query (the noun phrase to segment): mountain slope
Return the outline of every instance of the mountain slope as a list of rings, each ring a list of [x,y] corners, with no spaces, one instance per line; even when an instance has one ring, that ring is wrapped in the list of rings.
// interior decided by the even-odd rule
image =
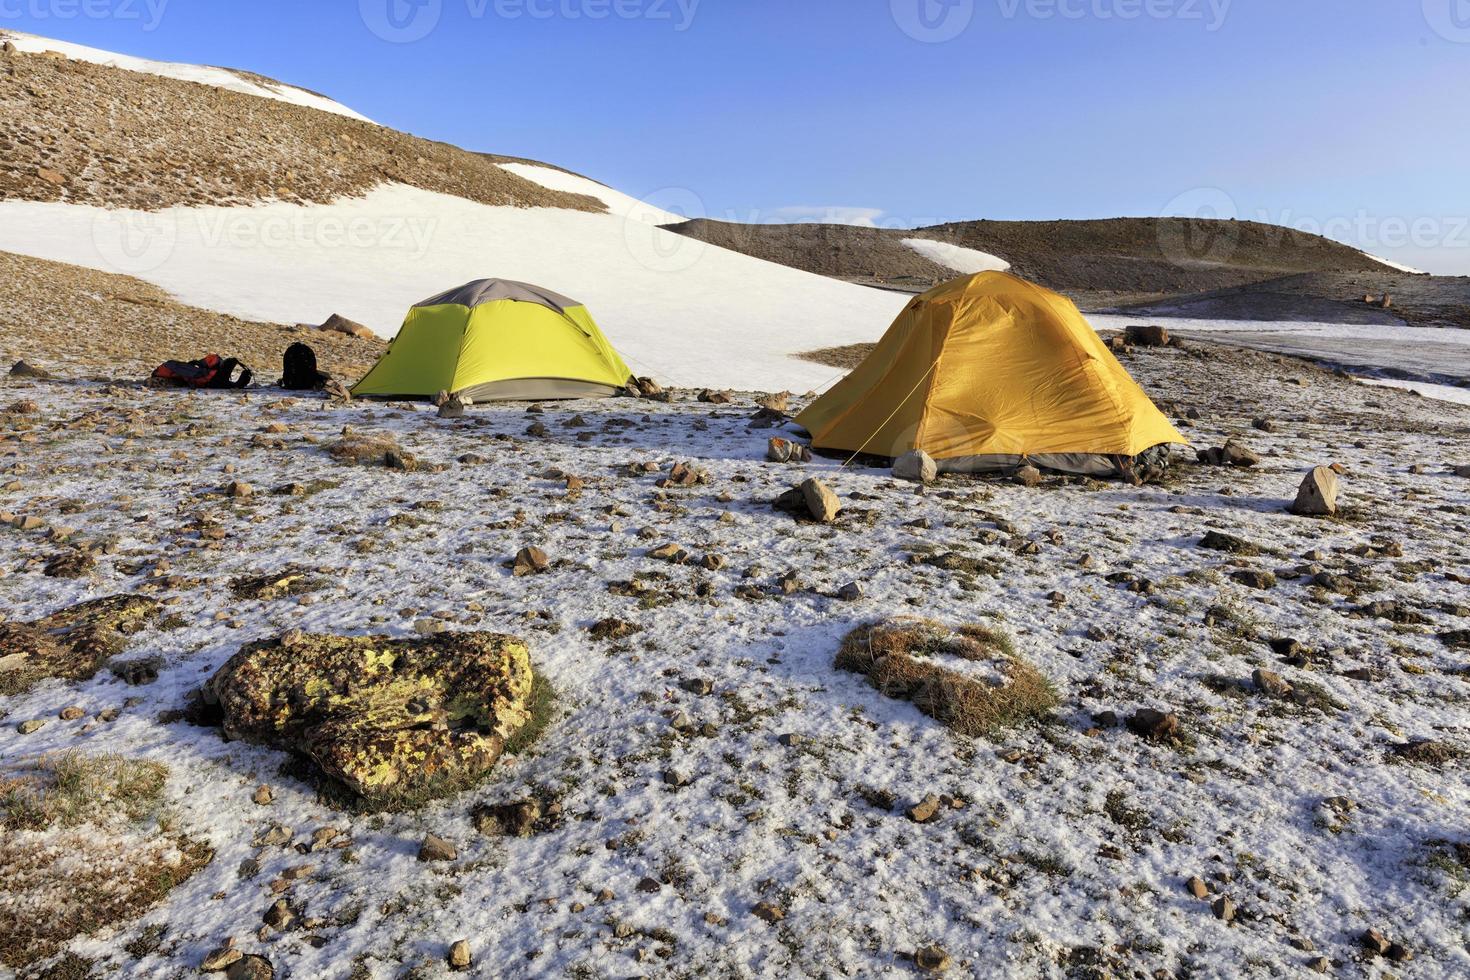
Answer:
[[[662,230],[675,216],[565,171],[425,141],[357,120],[188,81],[124,71],[92,63],[15,52],[0,62],[0,250],[137,277],[166,289],[184,303],[257,322],[315,322],[339,312],[392,337],[412,303],[470,279],[496,277],[535,281],[588,303],[603,328],[635,370],[678,385],[802,390],[827,383],[834,373],[793,356],[813,348],[871,340],[882,333],[902,305],[901,298],[761,261]]]
[[[505,171],[488,157],[332,113],[187,80],[111,68],[86,61],[16,53],[0,59],[0,199],[64,202],[150,210],[183,205],[238,205],[270,200],[323,203],[362,194],[387,181],[401,182],[487,204],[603,210],[600,200],[552,191]]]
[[[8,30],[0,30],[0,44],[8,42],[19,52],[54,57],[58,56],[73,61],[90,63],[138,73],[202,84],[220,89],[310,108],[366,122],[367,118],[330,98],[311,91],[288,85],[255,73],[231,69],[163,62],[123,55],[81,45]]]
[[[1397,273],[1395,267],[1329,239],[1253,222],[1198,221],[1172,218],[1122,218],[1106,220],[1031,222],[972,221],[905,230],[802,224],[753,226],[706,220],[682,222],[669,228],[681,234],[816,273],[899,288],[923,289],[963,271],[933,258],[945,244],[991,256],[1021,276],[1067,294],[1090,306],[1110,306],[1122,299],[1151,299],[1234,287],[1307,272]],[[919,246],[928,256],[915,253],[915,240],[933,243]]]

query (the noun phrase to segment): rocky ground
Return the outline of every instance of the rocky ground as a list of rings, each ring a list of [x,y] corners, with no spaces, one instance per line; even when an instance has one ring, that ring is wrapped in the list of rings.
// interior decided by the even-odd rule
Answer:
[[[6,368],[19,360],[67,378],[90,377],[109,379],[146,379],[158,364],[171,359],[192,360],[210,352],[236,358],[256,372],[258,382],[273,383],[280,378],[283,351],[295,341],[307,342],[317,353],[320,368],[350,384],[368,371],[387,346],[374,336],[358,337],[301,326],[252,322],[179,303],[157,286],[132,278],[0,251],[0,360]],[[91,325],[85,333],[78,333],[78,322]]]
[[[834,461],[773,465],[752,398],[486,406],[447,421],[425,406],[340,404],[268,393],[183,393],[91,380],[112,370],[111,358],[52,361],[63,381],[0,381],[1,671],[1,803],[10,832],[0,854],[0,958],[24,975],[177,977],[217,968],[231,977],[572,976],[1276,976],[1314,970],[1337,976],[1459,977],[1468,973],[1470,750],[1470,479],[1470,410],[1360,385],[1294,360],[1193,344],[1131,352],[1124,363],[1202,449],[1236,438],[1260,458],[1253,467],[1200,466],[1186,450],[1164,486],[946,477],[928,489]],[[284,676],[260,657],[321,667],[324,650],[364,650],[365,680],[432,651],[527,652],[542,694],[515,680],[496,722],[427,681],[419,694],[344,677],[343,664],[293,677],[277,696],[232,678]],[[421,797],[368,805],[348,788],[382,774],[356,754],[324,768],[330,746],[389,745],[336,728],[338,697],[356,690],[395,747],[479,739],[454,761],[471,777]],[[86,862],[83,839],[108,847],[113,915],[69,918],[62,872]],[[1343,470],[1341,512],[1330,519],[1285,511],[1309,468],[1335,462]],[[772,508],[775,496],[813,475],[835,492],[836,520],[818,524]],[[138,868],[173,869],[144,889]],[[315,735],[290,721],[310,707]]]

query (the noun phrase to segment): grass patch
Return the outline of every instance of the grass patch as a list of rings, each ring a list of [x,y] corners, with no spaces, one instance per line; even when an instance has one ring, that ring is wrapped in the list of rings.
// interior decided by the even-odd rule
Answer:
[[[0,817],[5,832],[0,835],[0,892],[6,896],[6,913],[0,916],[0,965],[23,970],[55,955],[73,938],[137,918],[214,857],[209,847],[170,832],[162,809],[167,767],[155,762],[69,753],[20,761],[0,783]]]
[[[834,662],[837,668],[863,674],[882,695],[912,702],[922,712],[965,736],[985,736],[1051,715],[1059,700],[1053,686],[1036,668],[1016,654],[1009,636],[989,626],[971,625],[953,628],[928,620],[898,619],[858,628],[846,636]],[[944,657],[990,667],[991,677],[979,677],[940,665]]]
[[[134,823],[157,814],[168,773],[167,767],[159,763],[127,759],[115,755],[93,756],[72,752],[42,758],[0,781],[0,817],[6,830],[40,830],[55,826],[73,828],[94,820],[102,813]]]

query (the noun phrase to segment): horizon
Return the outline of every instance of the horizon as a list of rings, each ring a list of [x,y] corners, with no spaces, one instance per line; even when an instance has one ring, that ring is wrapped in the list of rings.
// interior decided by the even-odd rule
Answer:
[[[1427,0],[1386,10],[1345,9],[1316,0],[1283,11],[1235,0],[866,0],[856,7],[817,2],[795,11],[763,1],[734,6],[711,0],[365,0],[327,10],[271,1],[229,10],[176,0],[12,1],[0,3],[0,27],[155,60],[229,66],[320,92],[387,126],[474,150],[533,159],[569,169],[688,216],[755,224],[815,221],[889,228],[916,228],[957,221],[1045,221],[1174,216],[1238,218],[1328,237],[1384,259],[1443,275],[1470,275],[1470,205],[1462,188],[1470,141],[1458,95],[1470,80],[1470,15],[1453,0]]]

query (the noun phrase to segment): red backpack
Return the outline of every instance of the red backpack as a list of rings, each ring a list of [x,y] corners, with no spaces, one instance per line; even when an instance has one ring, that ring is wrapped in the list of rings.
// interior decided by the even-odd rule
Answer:
[[[222,389],[227,388],[245,388],[250,382],[253,373],[233,358],[223,359],[220,355],[211,353],[200,359],[188,362],[168,361],[156,368],[152,375],[154,379],[170,383],[181,387]],[[242,369],[238,379],[234,376],[236,368]]]

